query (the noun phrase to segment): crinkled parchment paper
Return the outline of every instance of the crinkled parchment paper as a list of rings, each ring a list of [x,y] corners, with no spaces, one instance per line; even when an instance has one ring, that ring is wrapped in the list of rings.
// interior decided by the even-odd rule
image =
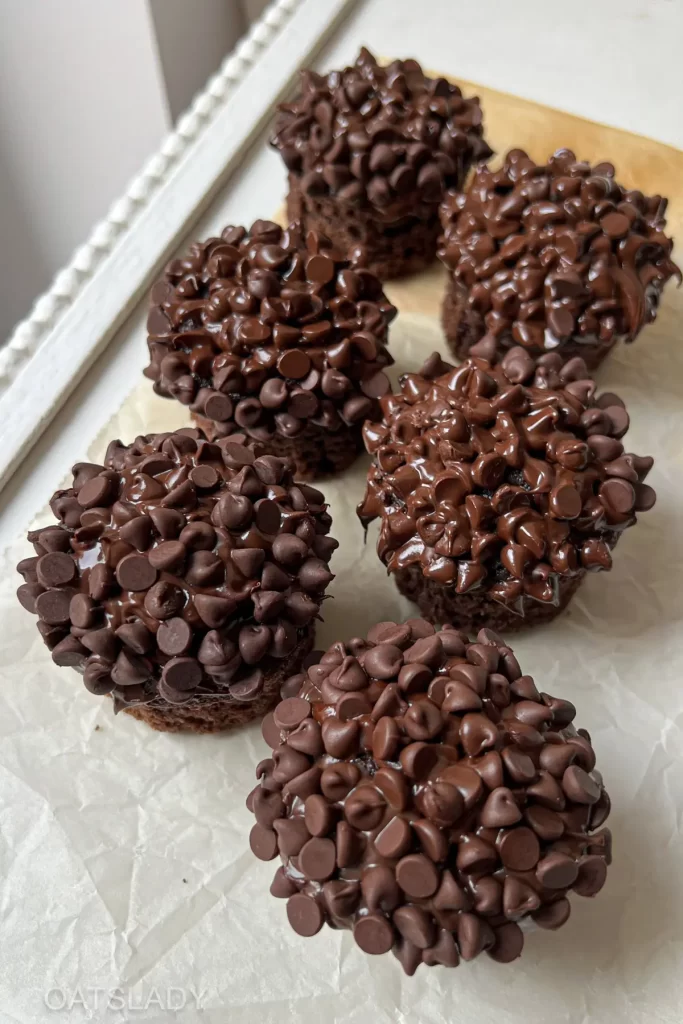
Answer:
[[[572,919],[559,933],[530,932],[522,959],[504,967],[483,956],[454,970],[422,968],[409,980],[391,955],[369,959],[356,948],[350,934],[325,929],[313,939],[298,938],[287,925],[284,904],[267,893],[275,866],[255,861],[247,846],[251,818],[243,803],[254,782],[254,766],[266,751],[257,726],[214,737],[157,734],[124,714],[114,718],[109,701],[88,694],[76,673],[54,667],[31,618],[15,603],[15,562],[30,552],[22,539],[0,558],[0,1022],[100,1021],[199,1024],[342,1021],[504,1024],[679,1024],[683,1019],[683,559],[683,363],[682,294],[669,287],[659,319],[633,347],[618,349],[600,373],[602,385],[623,395],[632,415],[627,448],[657,457],[651,480],[658,491],[658,504],[619,542],[613,571],[588,578],[569,611],[553,624],[512,640],[521,664],[546,691],[571,699],[578,707],[577,724],[589,729],[613,803],[614,861],[604,890],[594,901],[574,897]],[[374,533],[365,547],[354,509],[362,493],[365,459],[341,479],[324,484],[341,547],[332,563],[336,574],[317,646],[365,632],[373,621],[405,617],[409,610],[374,555]],[[398,372],[416,366],[442,342],[436,313],[443,280],[436,271],[389,290],[402,311],[391,332]],[[142,379],[89,453],[101,459],[108,440],[186,424],[184,408],[155,397]]]

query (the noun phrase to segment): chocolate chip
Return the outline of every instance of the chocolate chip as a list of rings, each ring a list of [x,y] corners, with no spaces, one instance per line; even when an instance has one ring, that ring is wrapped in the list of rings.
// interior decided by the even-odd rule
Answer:
[[[377,955],[387,952],[392,948],[394,941],[394,931],[389,921],[381,914],[377,912],[368,914],[357,921],[353,929],[354,938],[359,947],[365,952],[371,955]]]
[[[386,680],[395,678],[403,663],[403,653],[399,648],[387,643],[382,643],[368,651],[364,658],[364,666],[367,672],[376,679]]]
[[[115,685],[112,679],[109,666],[90,660],[86,665],[84,671],[84,683],[87,690],[95,695],[102,696],[111,692]]]
[[[310,836],[302,818],[293,818],[279,819],[272,823],[278,838],[278,845],[281,855],[288,857],[297,856]]]
[[[597,894],[602,888],[606,880],[607,866],[604,857],[594,855],[590,855],[581,859],[579,863],[578,875],[573,887],[574,892],[585,897],[591,897]]]
[[[115,634],[117,638],[135,653],[141,655],[149,653],[154,648],[154,636],[141,621],[136,621],[129,623],[125,623],[116,629]]]
[[[270,648],[272,637],[269,627],[265,625],[256,625],[252,626],[243,626],[239,633],[239,651],[246,664],[255,665],[263,659]]]
[[[164,540],[176,539],[185,525],[185,518],[179,510],[164,508],[150,508],[149,515],[159,536]]]
[[[391,858],[400,858],[409,851],[412,844],[412,832],[409,824],[404,818],[394,817],[382,830],[375,839],[375,847],[382,857]]]
[[[486,827],[499,828],[512,825],[521,820],[521,812],[510,789],[501,785],[490,793],[481,811],[481,821]]]
[[[274,821],[283,816],[285,809],[285,805],[280,793],[267,791],[261,787],[257,787],[253,792],[253,799],[251,809],[255,815],[258,824],[268,829],[272,827]]]
[[[394,811],[402,811],[407,808],[409,800],[409,790],[404,776],[400,771],[389,765],[384,765],[375,772],[374,782],[389,806]]]
[[[463,799],[466,810],[470,810],[478,803],[483,791],[482,779],[476,771],[469,767],[460,764],[449,766],[444,773],[444,779],[457,788]]]
[[[401,894],[392,869],[386,865],[378,864],[368,868],[363,874],[361,881],[361,891],[368,909],[372,912],[381,911],[390,912],[396,908],[401,901]]]
[[[586,772],[576,765],[570,765],[565,771],[562,778],[562,788],[567,796],[576,803],[585,804],[594,804],[599,798],[601,790],[599,784]]]
[[[187,550],[184,545],[179,541],[163,541],[149,551],[148,558],[149,563],[155,570],[161,570],[177,574],[181,572],[187,556]]]
[[[394,911],[393,922],[403,937],[419,949],[426,949],[433,945],[436,933],[434,919],[421,907],[413,905],[401,906]]]
[[[156,635],[157,645],[162,652],[172,657],[184,654],[188,651],[192,643],[193,635],[191,627],[183,618],[174,617],[160,623]],[[166,677],[166,681],[177,689],[184,689],[189,687],[178,686],[172,679]]]
[[[366,831],[377,827],[380,823],[385,812],[386,804],[382,794],[375,788],[371,786],[357,788],[345,799],[344,814],[349,824],[360,831]]]
[[[332,876],[336,866],[336,849],[333,841],[325,838],[313,837],[303,847],[298,856],[298,865],[305,877],[311,880],[321,882]]]
[[[303,351],[298,349],[289,349],[283,353],[279,358],[277,364],[278,371],[283,377],[293,379],[301,379],[305,377],[309,371],[311,364],[309,356]]]
[[[251,850],[258,859],[266,861],[274,859],[277,855],[278,850],[277,835],[272,829],[257,823],[252,827],[249,838],[249,842]]]
[[[506,867],[514,871],[527,871],[532,869],[538,861],[540,854],[540,845],[536,834],[530,829],[522,826],[511,830],[502,836],[498,847],[501,860]]]
[[[453,825],[461,818],[464,808],[464,801],[458,789],[450,783],[441,779],[433,779],[421,791],[418,798],[419,808],[425,816],[438,825],[444,827]]]
[[[400,730],[394,717],[384,716],[377,721],[373,734],[372,744],[373,756],[379,760],[389,760],[393,759],[398,750],[400,743]]]
[[[280,867],[277,871],[270,888],[270,892],[274,897],[287,899],[297,891],[294,883],[288,878],[284,872],[284,868]]]
[[[277,533],[280,526],[281,515],[280,508],[277,502],[270,499],[263,499],[255,504],[254,508],[256,525],[261,532],[271,536]]]
[[[118,563],[115,571],[116,579],[122,589],[132,592],[140,592],[149,589],[156,582],[157,572],[145,555],[133,553],[125,556]]]
[[[327,767],[323,770],[321,778],[321,789],[326,798],[334,802],[344,800],[348,794],[357,784],[360,778],[360,772],[355,764],[341,763]]]
[[[568,920],[571,910],[571,903],[565,898],[561,898],[553,902],[543,905],[536,911],[532,915],[534,922],[540,927],[545,929],[554,930],[562,926]]]
[[[304,820],[309,833],[313,836],[319,837],[327,835],[333,828],[335,821],[335,816],[330,805],[324,797],[317,793],[309,796],[305,802]],[[333,847],[332,856],[332,869],[333,871],[336,854]]]
[[[608,511],[621,515],[627,515],[633,510],[636,503],[636,493],[632,484],[625,480],[613,477],[602,484],[599,491],[600,498]]]
[[[76,576],[77,569],[73,557],[65,552],[55,551],[44,555],[37,560],[36,567],[36,575],[39,583],[46,588],[65,586],[73,582]]]
[[[87,629],[93,626],[97,619],[97,607],[94,601],[87,594],[79,593],[72,597],[69,608],[69,615],[72,625],[82,629]]]
[[[423,851],[435,863],[445,861],[448,855],[449,847],[447,836],[434,822],[427,819],[419,819],[412,822],[412,827]]]
[[[187,691],[195,689],[200,684],[202,677],[202,670],[200,665],[194,658],[184,657],[174,657],[163,667],[162,678],[167,685],[178,691]]]
[[[617,211],[612,211],[601,218],[600,222],[600,226],[605,233],[611,238],[621,238],[628,234],[631,228],[631,223],[628,217],[624,214]]]
[[[311,937],[319,931],[324,922],[324,915],[316,900],[297,892],[287,902],[287,914],[290,925],[296,933],[305,937]]]
[[[54,663],[61,667],[69,667],[82,668],[89,654],[88,650],[82,645],[76,637],[69,635],[58,642],[52,649],[52,659]]]
[[[85,482],[78,492],[77,499],[80,506],[85,509],[108,506],[111,502],[116,492],[116,487],[114,482],[109,476],[96,476]]]
[[[205,594],[195,594],[193,600],[194,606],[201,620],[212,629],[222,626],[232,614],[236,607],[236,603],[233,599]],[[170,596],[166,599],[169,606],[173,605],[174,611],[179,611],[182,606],[179,599]],[[157,615],[155,617],[167,617]]]
[[[410,777],[419,781],[426,778],[438,760],[438,755],[433,745],[421,742],[416,742],[404,747],[400,755],[400,762],[405,773]]]
[[[577,862],[566,855],[558,852],[549,852],[538,864],[536,870],[536,876],[538,880],[546,889],[564,889],[572,886],[577,879],[579,868]]]
[[[495,937],[491,948],[487,950],[489,956],[494,960],[501,963],[508,963],[518,958],[521,954],[524,943],[524,935],[517,924],[511,922],[502,925],[495,929]]]
[[[339,758],[347,757],[353,750],[357,749],[359,738],[359,726],[355,720],[344,721],[334,718],[328,718],[322,724],[322,737],[325,749],[331,756]]]
[[[413,663],[402,667],[398,674],[398,687],[401,692],[408,696],[417,693],[425,691],[429,685],[432,679],[432,673],[425,665]]]
[[[468,686],[463,682],[453,681],[449,681],[444,684],[444,697],[442,705],[442,711],[450,713],[454,713],[479,710],[482,706],[482,702],[478,695]]]
[[[172,617],[181,611],[185,603],[185,594],[180,588],[165,581],[159,581],[152,586],[145,595],[144,606],[147,612],[154,618],[161,621]]]
[[[42,621],[50,625],[59,625],[68,624],[70,620],[70,604],[73,594],[70,590],[51,589],[36,595],[34,603],[35,611]],[[26,585],[19,590],[25,590]]]
[[[292,697],[280,702],[274,713],[275,722],[281,730],[293,730],[303,722],[311,713],[311,705],[307,700],[297,697]]]
[[[409,897],[421,899],[432,895],[437,890],[439,882],[439,874],[432,861],[421,854],[412,854],[400,859],[396,869],[396,879],[403,890]]]
[[[117,687],[125,689],[143,684],[150,678],[151,672],[149,663],[144,659],[140,658],[123,648],[118,655],[111,671],[111,678]]]
[[[536,834],[542,839],[548,841],[553,841],[559,839],[562,835],[564,831],[564,824],[557,813],[547,808],[540,806],[530,806],[524,810],[524,816],[527,821]]]
[[[219,524],[230,530],[244,528],[252,521],[252,504],[247,497],[240,495],[235,495],[228,493],[221,496],[216,509]]]
[[[300,751],[312,757],[317,757],[321,755],[324,749],[320,727],[318,723],[310,719],[307,719],[294,729],[287,738],[288,745],[292,746],[296,750]]]
[[[366,695],[361,693],[346,693],[337,701],[335,709],[336,714],[342,722],[352,720],[370,714],[372,707]]]
[[[461,742],[466,753],[471,756],[483,753],[486,749],[494,746],[498,738],[498,731],[493,722],[484,715],[477,713],[469,713],[464,716],[461,725]]]

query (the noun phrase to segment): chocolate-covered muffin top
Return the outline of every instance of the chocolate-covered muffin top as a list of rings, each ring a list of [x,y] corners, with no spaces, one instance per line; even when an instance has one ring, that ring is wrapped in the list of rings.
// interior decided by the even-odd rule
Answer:
[[[396,60],[383,68],[364,47],[353,66],[321,76],[312,71],[302,71],[300,92],[294,101],[280,105],[272,140],[290,171],[298,176],[301,189],[312,197],[333,196],[338,202],[369,206],[376,218],[390,220],[414,211],[417,203],[438,204],[446,187],[460,185],[472,162],[488,157],[492,152],[482,137],[482,112],[477,98],[465,99],[459,87],[442,78],[429,79],[415,60]]]
[[[304,240],[298,224],[285,229],[270,221],[256,221],[251,228],[227,227],[220,236],[192,244],[186,256],[170,261],[163,279],[154,286],[148,320],[150,364],[145,371],[158,394],[175,398],[215,423],[219,437],[241,431],[262,442],[276,433],[293,438],[311,423],[332,431],[361,422],[375,410],[377,398],[388,391],[389,383],[383,370],[393,362],[387,348],[387,327],[397,312],[387,299],[376,276],[362,266],[360,258],[350,261],[334,250],[329,239],[310,231]]]
[[[425,620],[413,619],[401,624],[386,622],[373,627],[366,638],[336,643],[308,671],[285,684],[284,699],[264,721],[264,736],[274,752],[256,768],[260,782],[247,801],[257,820],[250,837],[252,851],[262,859],[282,858],[270,892],[286,899],[289,922],[300,935],[312,936],[325,924],[352,929],[357,944],[369,955],[393,950],[409,975],[421,964],[453,966],[486,950],[493,959],[507,963],[521,954],[524,936],[518,922],[529,917],[540,927],[554,929],[564,924],[570,914],[569,891],[592,897],[602,888],[612,854],[609,829],[598,831],[611,809],[587,732],[574,728],[575,707],[567,701],[539,692],[532,678],[523,673],[511,649],[491,630],[482,630],[474,643],[450,626],[437,633]]]
[[[538,165],[522,150],[509,151],[500,169],[478,168],[468,192],[447,194],[441,208],[443,233],[438,254],[463,288],[465,305],[484,317],[486,327],[502,346],[521,344],[535,353],[556,349],[571,340],[606,346],[620,338],[632,341],[644,325],[654,319],[662,287],[679,270],[671,259],[673,243],[664,233],[667,199],[624,188],[615,179],[615,168],[607,162],[592,167],[569,150],[558,150],[545,165]]]
[[[505,367],[474,358],[446,371],[438,356],[426,365],[427,374],[406,374],[401,380],[401,392],[382,399],[383,421],[364,425],[365,445],[373,455],[366,493],[357,511],[364,525],[380,519],[378,554],[391,572],[416,564],[427,578],[454,588],[458,594],[478,590],[523,614],[526,599],[556,604],[558,577],[611,567],[611,552],[622,531],[636,522],[636,512],[652,508],[656,494],[643,481],[654,461],[625,452],[621,440],[630,422],[622,401],[612,393],[596,397],[593,380],[561,381],[559,374],[550,381],[529,358],[527,364],[513,353]]]
[[[262,690],[265,672],[291,653],[318,612],[331,575],[327,564],[337,542],[327,536],[331,523],[322,494],[310,486],[294,483],[286,462],[238,439],[209,444],[199,430],[185,429],[172,434],[140,436],[129,447],[112,441],[102,465],[80,463],[75,466],[72,486],[55,494],[50,504],[58,523],[28,534],[36,552],[17,566],[25,581],[17,593],[22,605],[39,617],[38,627],[57,664],[81,670],[87,688],[97,694],[113,693],[116,707],[159,699],[172,702],[220,697],[240,701],[254,700]]]

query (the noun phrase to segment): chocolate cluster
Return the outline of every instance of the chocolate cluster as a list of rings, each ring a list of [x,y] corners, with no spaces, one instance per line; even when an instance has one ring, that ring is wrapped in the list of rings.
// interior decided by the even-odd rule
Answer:
[[[636,522],[636,513],[653,507],[656,494],[644,481],[654,460],[625,453],[621,440],[630,422],[622,401],[612,393],[596,397],[593,380],[569,380],[538,367],[527,353],[513,352],[498,366],[474,357],[457,368],[449,368],[436,357],[426,369],[434,378],[415,373],[402,376],[400,393],[382,399],[383,421],[364,426],[365,444],[374,457],[359,515],[364,526],[379,518],[378,554],[390,572],[415,567],[425,578],[453,589],[456,594],[481,593],[523,615],[528,602],[556,603],[559,580],[612,567],[611,552],[622,532]]]
[[[598,831],[611,809],[587,732],[574,728],[575,707],[567,701],[539,692],[530,675],[523,675],[514,653],[492,631],[482,630],[474,643],[450,626],[439,632],[422,619],[382,623],[372,628],[367,638],[335,643],[307,672],[288,681],[284,699],[264,721],[264,736],[274,752],[256,768],[259,782],[247,801],[258,822],[251,831],[251,850],[262,859],[282,858],[270,891],[287,900],[288,921],[299,935],[312,936],[325,924],[352,930],[356,943],[369,955],[393,951],[409,975],[421,964],[453,967],[486,951],[495,960],[507,963],[521,954],[524,938],[520,923],[526,917],[545,929],[557,929],[570,915],[569,892],[593,897],[604,885],[612,847],[608,828]]]
[[[150,363],[144,373],[154,381],[154,391],[188,405],[210,437],[226,437],[239,431],[263,443],[277,435],[296,439],[310,424],[330,432],[356,427],[376,409],[377,399],[390,389],[384,370],[393,361],[387,349],[387,327],[397,312],[385,297],[379,280],[359,263],[343,258],[325,237],[309,231],[304,240],[298,224],[285,230],[270,221],[256,221],[251,228],[228,227],[217,237],[193,244],[185,257],[171,261],[162,280],[154,287],[148,320]]]
[[[589,370],[584,360],[579,355],[565,361],[559,352],[550,352],[534,357],[522,346],[515,346],[503,351],[498,350],[491,336],[485,336],[470,349],[470,356],[484,360],[493,366],[499,365],[508,380],[514,384],[532,384],[536,387],[554,390],[560,389],[568,384],[589,379]],[[443,359],[438,352],[434,352],[425,362],[420,371],[420,375],[428,379],[434,379],[455,370],[455,365]],[[615,396],[609,396],[609,401],[614,400],[617,405],[623,405],[622,400]]]
[[[80,463],[74,467],[72,486],[55,494],[50,504],[58,523],[29,533],[36,554],[17,566],[25,581],[17,593],[24,607],[38,616],[38,628],[58,665],[77,668],[91,693],[113,695],[116,708],[161,701],[174,704],[220,697],[233,702],[252,702],[262,694],[268,673],[298,650],[310,650],[313,624],[331,578],[327,563],[337,542],[327,536],[331,522],[321,492],[293,481],[287,464],[238,439],[211,443],[196,429],[139,437],[129,446],[111,442],[103,465]]]
[[[598,349],[604,354],[620,337],[632,342],[644,325],[654,319],[663,285],[679,270],[671,260],[672,242],[664,233],[667,200],[622,187],[614,178],[615,168],[607,162],[592,167],[565,149],[555,153],[545,165],[538,165],[522,150],[509,151],[500,169],[478,168],[468,192],[447,194],[441,209],[443,232],[438,255],[452,272],[453,295],[474,334],[489,333],[503,349],[520,344],[536,355],[557,349]]]
[[[415,60],[396,60],[383,68],[365,47],[353,66],[321,76],[310,70],[302,72],[300,92],[295,100],[281,105],[272,140],[304,195],[315,198],[333,197],[338,203],[372,208],[374,218],[389,222],[418,212],[420,206],[436,207],[448,186],[460,187],[472,162],[485,158],[492,153],[482,136],[482,113],[478,99],[465,99],[459,87],[442,78],[429,79]]]

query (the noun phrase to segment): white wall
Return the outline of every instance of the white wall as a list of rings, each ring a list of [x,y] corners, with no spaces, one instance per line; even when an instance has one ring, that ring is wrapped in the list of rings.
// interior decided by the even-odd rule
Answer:
[[[15,321],[26,313],[33,298],[48,285],[54,272],[67,260],[124,185],[159,143],[170,122],[163,83],[157,60],[149,60],[153,49],[152,23],[144,0],[0,0],[0,216],[4,229],[3,262],[9,261],[0,276],[0,336],[4,337]],[[21,273],[12,272],[13,245],[19,246]]]
[[[184,112],[193,96],[204,86],[209,75],[219,67],[225,55],[232,49],[245,31],[249,21],[243,12],[242,4],[233,0],[148,0],[156,32],[156,41],[166,86],[169,109],[174,121]],[[265,6],[265,1],[256,0],[257,5]]]
[[[241,0],[0,0],[0,238],[0,345],[17,321],[27,315],[35,298],[48,287],[52,279],[155,150],[169,128],[245,30],[249,18]],[[245,0],[254,16],[263,0]]]

